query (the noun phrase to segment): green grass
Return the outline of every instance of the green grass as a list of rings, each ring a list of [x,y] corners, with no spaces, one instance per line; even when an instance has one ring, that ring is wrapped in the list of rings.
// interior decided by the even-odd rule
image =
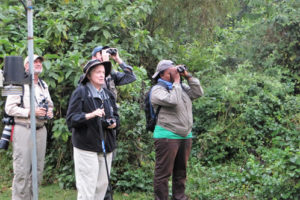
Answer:
[[[42,186],[39,189],[39,200],[76,200],[77,191],[75,190],[66,190],[60,189],[58,185],[54,184],[50,185]],[[152,194],[138,193],[134,192],[129,194],[125,193],[115,193],[113,197],[114,197],[115,200],[148,200],[153,199],[153,195]],[[3,200],[10,200],[11,198],[11,188],[0,188],[0,199]]]
[[[10,200],[12,191],[11,188],[13,176],[11,148],[11,144],[9,151],[0,150],[0,200]],[[76,200],[77,192],[76,190],[66,190],[62,189],[56,184],[46,184],[39,187],[39,200]],[[114,200],[148,200],[153,199],[153,193],[149,194],[136,192],[128,193],[120,193],[114,192]]]

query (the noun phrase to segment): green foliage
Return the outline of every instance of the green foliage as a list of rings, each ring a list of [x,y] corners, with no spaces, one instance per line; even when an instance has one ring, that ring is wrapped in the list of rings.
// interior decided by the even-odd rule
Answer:
[[[0,152],[0,166],[2,174],[1,172],[0,176],[0,195],[2,191],[8,189],[11,185],[11,181],[13,177],[12,158],[11,160],[12,156],[11,147],[12,146],[11,144],[8,151],[6,151],[1,149]]]
[[[152,159],[147,156],[152,152],[152,140],[151,135],[146,133],[145,128],[145,115],[142,107],[143,99],[140,98],[144,96],[146,88],[145,82],[141,81],[147,76],[145,69],[141,68],[136,70],[136,74],[138,75],[138,80],[129,86],[122,86],[120,91],[123,92],[123,87],[128,87],[128,93],[131,94],[131,98],[120,102],[119,111],[121,126],[118,136],[118,146],[112,174],[112,179],[116,184],[117,189],[122,191],[129,192],[133,190],[150,191],[152,188],[152,172],[151,167],[153,167]]]
[[[220,25],[221,26],[227,21],[223,20],[229,15],[236,15],[239,7],[238,1],[234,0],[226,0],[222,1],[212,0],[201,0],[203,1],[185,0],[184,2],[179,0],[163,0],[157,3],[153,12],[151,16],[153,19],[149,21],[148,25],[150,32],[162,32],[165,36],[173,38],[177,42],[185,44],[191,42],[195,40],[201,41],[203,43],[211,40],[212,33],[213,27]]]
[[[60,139],[64,142],[67,142],[69,138],[70,135],[71,137],[71,133],[70,133],[66,124],[66,122],[65,118],[61,118],[59,119],[54,121],[54,125],[52,129],[53,133],[53,138],[57,140],[61,140]]]
[[[112,170],[112,181],[114,190],[125,192],[140,191],[152,192],[152,184],[155,158],[152,135],[145,130],[145,119],[143,109],[144,93],[149,89],[151,82],[148,77],[153,74],[159,59],[170,59],[188,66],[189,71],[201,80],[205,93],[203,97],[194,102],[194,138],[188,176],[187,192],[191,199],[299,199],[299,152],[300,142],[299,51],[300,38],[299,25],[299,3],[295,0],[278,1],[274,0],[262,1],[258,0],[194,1],[157,1],[147,0],[125,1],[114,0],[94,1],[72,1],[38,0],[34,7],[34,42],[35,53],[45,56],[43,79],[48,83],[52,99],[55,105],[55,119],[48,127],[48,140],[45,170],[45,183],[56,183],[62,188],[75,188],[72,145],[69,132],[65,123],[65,116],[70,96],[75,88],[82,73],[81,69],[89,58],[93,48],[98,45],[109,45],[118,49],[122,58],[134,68],[137,79],[134,83],[118,87],[118,102],[121,125],[118,135],[118,147]],[[27,29],[24,9],[18,0],[0,3],[0,67],[6,55],[19,55],[26,56]],[[2,163],[11,163],[11,149],[6,152],[0,152],[1,167],[7,174],[0,176],[2,191],[6,191],[10,184],[12,166]],[[114,69],[120,70],[114,62]],[[137,199],[147,199],[145,196]],[[3,109],[3,100],[0,105]]]
[[[262,1],[250,0],[245,6],[245,10],[250,10],[250,12],[244,11],[240,14],[244,17],[236,18],[232,18],[232,23],[229,23],[227,27],[224,28],[216,27],[215,36],[217,41],[212,51],[218,50],[217,56],[215,60],[219,66],[232,70],[240,64],[248,60],[255,66],[256,70],[265,70],[276,67],[277,68],[287,69],[285,76],[292,79],[295,84],[295,94],[299,93],[299,68],[300,51],[299,42],[300,38],[299,27],[300,17],[299,13],[300,6],[298,2],[293,0],[283,1]]]
[[[299,28],[300,16],[299,12],[300,6],[296,1],[286,1],[276,4],[268,5],[269,9],[265,11],[260,11],[264,15],[268,15],[270,19],[259,22],[261,23],[257,27],[259,31],[255,38],[256,45],[252,47],[254,48],[255,63],[265,68],[269,68],[275,66],[289,69],[292,75],[288,74],[286,75],[293,78],[296,84],[296,92],[300,93],[299,92],[299,81],[300,67],[299,63],[300,59],[300,46],[299,42],[300,38]]]
[[[132,168],[133,166],[128,164],[124,164],[126,165],[122,166],[124,170],[121,174],[121,176],[117,176],[114,172],[114,170],[119,168],[114,168],[112,174],[112,181],[116,181],[115,187],[116,186],[118,191],[123,191],[127,193],[129,193],[132,191],[136,191],[151,192],[153,189],[153,180],[152,182],[153,176],[153,171],[148,164],[148,166],[139,166],[137,169],[133,170]]]
[[[45,162],[44,177],[44,182],[47,183],[58,183],[61,189],[62,188],[74,188],[75,186],[75,180],[74,167],[72,146],[70,141],[63,143],[62,139],[57,140],[49,139],[47,149]]]
[[[299,199],[299,180],[295,177],[299,177],[299,148],[295,157],[295,150],[287,149],[284,150],[280,149],[262,149],[263,160],[259,160],[253,155],[248,155],[248,157],[245,161],[237,163],[219,164],[212,166],[205,166],[202,164],[195,158],[190,161],[192,166],[189,171],[189,174],[194,174],[194,176],[189,176],[187,187],[187,190],[190,195],[191,199],[201,199],[205,200],[212,199],[218,200],[225,199],[270,199],[271,196],[274,199]]]
[[[254,159],[247,163],[249,168],[248,170],[254,173],[250,174],[258,178],[259,182],[256,186],[256,188],[262,188],[255,192],[258,198],[267,198],[271,196],[280,198],[285,199],[297,199],[299,196],[299,192],[300,186],[299,182],[300,172],[299,168],[300,164],[300,153],[299,148],[294,148],[289,147],[281,148],[272,148],[267,150],[263,147],[259,150],[262,155],[263,162],[261,164],[257,163]],[[297,146],[299,147],[299,141]],[[257,167],[258,169],[254,171]]]
[[[227,74],[211,80],[210,86],[207,85],[206,96],[195,103],[195,113],[201,113],[201,115],[195,115],[195,132],[202,133],[198,138],[199,142],[198,144],[201,151],[203,159],[208,161],[215,160],[213,161],[228,159],[262,145],[271,146],[273,137],[289,134],[294,135],[295,124],[290,120],[300,111],[299,104],[300,99],[293,96],[293,86],[292,82],[282,83],[278,80],[283,76],[279,74],[278,77],[271,77],[250,71],[254,66],[244,65],[240,65],[238,70],[231,74]]]

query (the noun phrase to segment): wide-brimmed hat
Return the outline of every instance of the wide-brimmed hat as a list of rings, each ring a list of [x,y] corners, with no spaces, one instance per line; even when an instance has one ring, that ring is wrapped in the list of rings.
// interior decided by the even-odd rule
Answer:
[[[109,48],[109,46],[98,46],[94,48],[92,52],[92,56],[95,56],[97,52],[101,51],[105,49]]]
[[[40,58],[43,63],[44,59],[42,56],[41,56],[34,54],[33,58],[33,62],[34,61],[39,58],[39,60]],[[27,56],[24,61],[24,66],[28,61],[29,63],[29,56]]]
[[[85,65],[83,69],[84,73],[84,74],[81,80],[81,83],[86,83],[88,80],[87,76],[92,69],[93,68],[99,65],[103,65],[105,69],[105,77],[106,77],[111,73],[111,69],[112,67],[111,62],[107,61],[101,62],[99,60],[95,59],[88,61],[86,65]]]
[[[157,77],[159,74],[161,72],[173,66],[174,66],[174,62],[170,60],[161,60],[158,64],[156,68],[156,71],[152,77],[153,79],[157,78]]]

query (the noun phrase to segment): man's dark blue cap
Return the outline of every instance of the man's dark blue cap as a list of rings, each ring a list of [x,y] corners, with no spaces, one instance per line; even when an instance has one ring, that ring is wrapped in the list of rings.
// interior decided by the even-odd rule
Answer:
[[[97,52],[102,51],[104,49],[106,49],[110,47],[108,46],[98,46],[94,48],[92,52],[92,56],[95,56]]]

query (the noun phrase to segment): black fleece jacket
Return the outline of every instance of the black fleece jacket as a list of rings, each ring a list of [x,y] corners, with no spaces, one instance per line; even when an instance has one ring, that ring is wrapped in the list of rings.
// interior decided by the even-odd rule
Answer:
[[[90,91],[86,85],[79,85],[72,94],[70,99],[66,118],[68,127],[72,130],[72,142],[74,147],[84,150],[96,152],[103,152],[101,142],[99,127],[97,121],[97,117],[87,120],[85,117],[86,114],[92,112],[96,109],[94,103],[95,103],[97,108],[101,108],[103,104],[101,98],[94,98],[94,102]],[[116,147],[116,129],[119,125],[119,117],[116,104],[115,99],[113,95],[110,91],[105,88],[102,89],[108,94],[110,103],[113,111],[113,116],[116,120],[117,126],[115,129],[108,129],[101,126],[104,134],[105,146],[106,152],[112,152]]]

